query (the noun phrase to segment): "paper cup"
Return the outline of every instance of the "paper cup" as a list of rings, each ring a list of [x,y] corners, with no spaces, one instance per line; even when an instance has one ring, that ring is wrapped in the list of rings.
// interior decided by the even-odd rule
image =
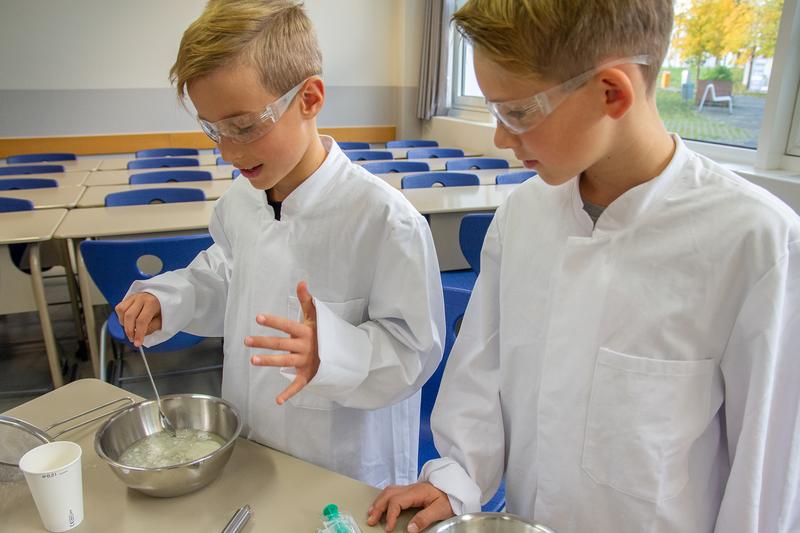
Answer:
[[[80,524],[84,517],[81,463],[82,450],[80,446],[72,442],[59,441],[44,444],[29,451],[21,458],[19,465],[24,474],[44,526],[48,531],[56,533],[70,530]]]

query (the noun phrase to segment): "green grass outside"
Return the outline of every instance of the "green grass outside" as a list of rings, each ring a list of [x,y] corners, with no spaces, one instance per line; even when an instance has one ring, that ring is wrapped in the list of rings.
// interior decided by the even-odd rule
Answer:
[[[682,138],[730,143],[743,142],[749,140],[753,134],[743,129],[729,125],[724,122],[711,118],[698,112],[693,98],[687,102],[682,99],[680,90],[665,90],[659,88],[656,92],[656,101],[661,117],[669,131],[677,132]]]

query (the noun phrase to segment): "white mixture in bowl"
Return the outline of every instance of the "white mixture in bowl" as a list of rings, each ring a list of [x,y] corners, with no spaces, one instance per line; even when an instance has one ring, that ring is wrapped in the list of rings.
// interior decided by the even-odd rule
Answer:
[[[172,437],[166,430],[148,436],[138,441],[122,453],[119,459],[119,463],[128,466],[143,468],[159,468],[193,461],[212,453],[221,447],[225,441],[216,434],[199,430],[186,428],[176,430],[176,436]]]

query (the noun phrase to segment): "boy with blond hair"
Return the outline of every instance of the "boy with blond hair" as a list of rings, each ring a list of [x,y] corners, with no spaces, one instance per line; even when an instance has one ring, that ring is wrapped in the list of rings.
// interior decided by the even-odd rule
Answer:
[[[324,101],[320,51],[309,19],[298,2],[251,0],[212,0],[198,19],[185,31],[172,75],[181,98],[188,92],[203,130],[218,144],[224,158],[242,171],[215,206],[209,228],[215,244],[197,256],[187,268],[135,283],[116,309],[128,336],[136,345],[160,343],[180,330],[203,336],[224,336],[223,397],[238,407],[243,418],[245,437],[376,486],[416,480],[420,397],[418,391],[440,362],[443,342],[443,308],[437,259],[427,222],[397,191],[350,161],[331,138],[318,135],[315,121]]]
[[[613,532],[618,533],[785,533],[800,531],[800,447],[798,443],[800,351],[800,219],[789,207],[767,192],[688,149],[681,139],[665,130],[655,105],[655,81],[670,40],[673,11],[671,0],[471,0],[454,15],[456,26],[473,43],[476,76],[497,122],[495,145],[510,149],[542,178],[524,183],[497,212],[485,239],[479,276],[459,335],[447,364],[431,423],[440,458],[424,465],[418,484],[385,489],[368,511],[371,525],[387,514],[387,531],[392,531],[401,508],[423,507],[406,529],[413,533],[451,515],[478,511],[505,477],[507,510],[551,527],[559,533]]]

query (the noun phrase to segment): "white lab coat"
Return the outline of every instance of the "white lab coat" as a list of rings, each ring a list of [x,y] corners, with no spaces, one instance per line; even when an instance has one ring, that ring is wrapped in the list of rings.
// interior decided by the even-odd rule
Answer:
[[[557,188],[529,179],[498,210],[484,243],[480,273],[458,338],[450,356],[431,421],[435,442],[444,459],[427,462],[420,476],[449,494],[455,513],[473,512],[493,494],[505,472],[507,510],[553,527],[558,533],[679,533],[800,532],[800,221],[792,210],[770,194],[691,151],[676,137],[677,151],[662,175],[625,193],[604,210],[595,228],[583,208],[576,178]]]
[[[147,291],[158,297],[162,307],[162,329],[146,337],[146,345],[158,344],[181,330],[204,336],[224,336],[224,360],[222,396],[237,406],[245,422],[243,436],[375,486],[415,481],[417,474],[420,388],[436,368],[441,358],[444,334],[444,316],[438,262],[427,222],[398,191],[349,161],[330,137],[321,137],[329,153],[322,166],[285,199],[278,222],[263,190],[254,189],[246,179],[239,176],[216,204],[209,228],[215,243],[185,268],[133,284],[129,292]],[[254,366],[248,361],[253,354],[267,352],[243,346],[245,335],[283,335],[255,324],[257,314],[263,313],[303,320],[295,285],[305,279],[316,304],[320,367],[314,379],[284,406],[276,406],[275,397],[291,382],[293,370]]]

